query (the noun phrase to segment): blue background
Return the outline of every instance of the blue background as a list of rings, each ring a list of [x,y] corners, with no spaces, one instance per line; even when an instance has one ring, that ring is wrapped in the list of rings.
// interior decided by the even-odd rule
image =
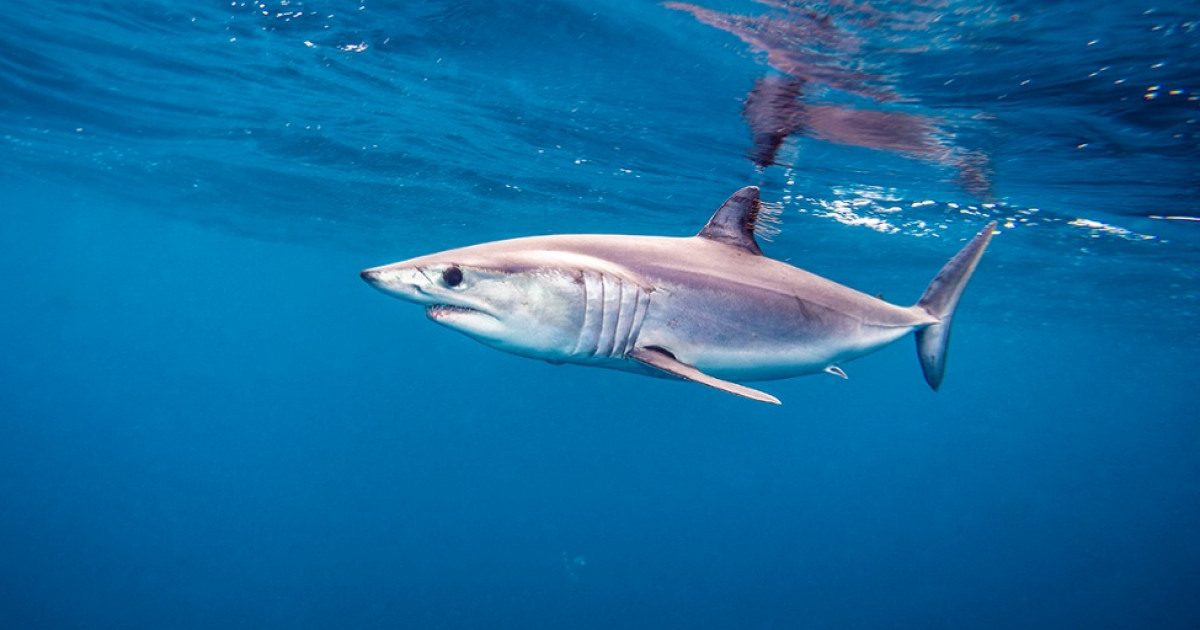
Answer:
[[[921,54],[867,51],[913,99],[906,111],[960,122],[959,143],[992,156],[997,203],[971,198],[944,165],[799,137],[788,145],[794,168],[753,169],[740,103],[766,64],[734,37],[654,3],[345,3],[281,4],[204,3],[186,7],[151,1],[88,6],[51,2],[11,8],[0,15],[0,292],[0,626],[16,628],[479,628],[1196,627],[1200,622],[1200,431],[1197,420],[1197,183],[1198,18],[1194,3],[1094,6],[955,3],[969,16]],[[464,244],[515,235],[563,232],[693,234],[728,193],[749,183],[783,204],[782,233],[763,245],[768,254],[901,304],[914,301],[939,267],[989,217],[1003,223],[959,310],[946,384],[936,395],[925,386],[909,339],[846,367],[850,380],[821,376],[758,384],[785,402],[769,407],[692,385],[532,361],[496,352],[426,321],[419,308],[382,297],[357,279],[358,269]],[[771,13],[757,3],[713,2],[706,7],[749,15]],[[1181,94],[1145,99],[1149,85]]]

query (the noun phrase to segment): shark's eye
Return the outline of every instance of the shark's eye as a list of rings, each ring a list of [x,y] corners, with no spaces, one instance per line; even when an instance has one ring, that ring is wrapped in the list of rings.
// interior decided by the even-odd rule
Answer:
[[[452,287],[458,286],[463,281],[463,274],[461,270],[458,266],[449,266],[443,272],[442,277],[443,281],[447,286]]]

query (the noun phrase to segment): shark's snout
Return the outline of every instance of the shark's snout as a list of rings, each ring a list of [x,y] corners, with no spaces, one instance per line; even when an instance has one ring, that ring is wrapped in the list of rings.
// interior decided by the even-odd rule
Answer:
[[[380,273],[378,268],[369,268],[371,269],[366,269],[360,272],[360,276],[364,281],[373,286],[377,286],[380,281],[379,277]]]
[[[420,293],[419,288],[410,282],[403,282],[394,269],[390,269],[386,266],[367,268],[360,272],[360,277],[373,288],[386,294],[409,300],[411,295]]]
[[[431,298],[426,290],[428,286],[427,278],[419,268],[401,267],[393,264],[366,269],[360,272],[360,277],[373,288],[391,296],[408,301],[423,304],[431,303]]]

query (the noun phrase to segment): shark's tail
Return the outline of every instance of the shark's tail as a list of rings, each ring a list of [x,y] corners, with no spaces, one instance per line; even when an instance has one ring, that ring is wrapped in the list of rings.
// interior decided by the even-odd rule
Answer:
[[[951,325],[955,309],[962,293],[995,230],[996,222],[992,221],[984,228],[955,256],[944,266],[928,287],[914,308],[925,311],[939,321],[915,332],[918,353],[925,379],[934,390],[938,389],[943,379]]]

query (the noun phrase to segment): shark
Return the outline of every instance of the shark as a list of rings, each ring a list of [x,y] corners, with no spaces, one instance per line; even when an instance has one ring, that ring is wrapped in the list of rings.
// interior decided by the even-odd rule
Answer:
[[[846,379],[842,364],[877,351],[912,332],[925,381],[936,391],[944,377],[951,325],[962,294],[996,229],[995,221],[986,225],[940,270],[915,305],[899,306],[764,255],[754,234],[764,213],[758,187],[748,186],[730,195],[695,237],[679,237],[606,234],[555,234],[494,241],[431,254],[360,271],[363,280],[385,294],[423,306],[428,319],[501,351],[558,364],[579,364],[693,382],[757,401],[780,405],[779,398],[744,384],[826,372]]]

